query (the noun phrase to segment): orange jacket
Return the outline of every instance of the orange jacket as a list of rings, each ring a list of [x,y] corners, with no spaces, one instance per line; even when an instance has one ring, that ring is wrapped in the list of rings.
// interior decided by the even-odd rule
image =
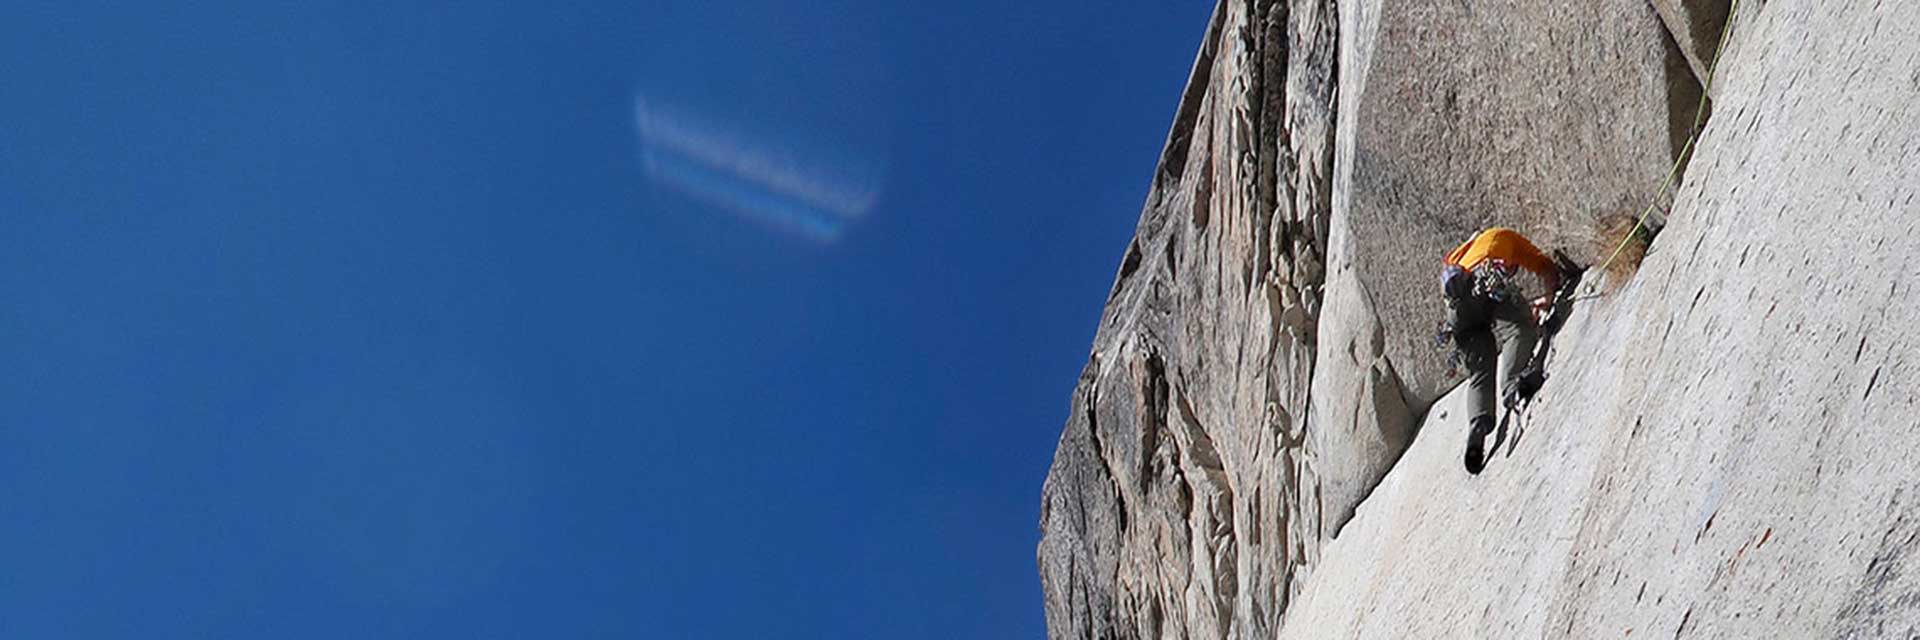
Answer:
[[[1517,231],[1502,227],[1492,227],[1482,231],[1445,256],[1445,264],[1459,266],[1470,272],[1486,260],[1499,260],[1512,267],[1526,268],[1551,283],[1557,280],[1558,272],[1556,265],[1525,237]]]

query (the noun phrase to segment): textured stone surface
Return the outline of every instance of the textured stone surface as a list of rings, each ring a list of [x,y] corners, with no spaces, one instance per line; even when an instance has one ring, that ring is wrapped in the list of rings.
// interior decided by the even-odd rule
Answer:
[[[1457,381],[1446,377],[1444,355],[1429,344],[1444,309],[1433,291],[1439,257],[1479,229],[1495,224],[1517,227],[1545,246],[1569,248],[1576,258],[1591,261],[1591,230],[1601,216],[1639,210],[1664,175],[1692,122],[1699,88],[1652,9],[1634,0],[1563,3],[1463,3],[1456,0],[1351,0],[1342,4],[1339,114],[1326,291],[1310,405],[1308,448],[1320,454],[1308,482],[1322,489],[1328,525],[1337,529],[1403,451],[1426,405]]]
[[[1217,9],[1175,122],[1134,240],[1127,249],[1043,492],[1042,540],[1037,551],[1051,636],[1058,638],[1269,637],[1277,631],[1293,572],[1325,537],[1317,487],[1300,479],[1313,462],[1303,438],[1330,199],[1332,66],[1336,55],[1331,1],[1225,2]]]
[[[1362,367],[1376,361],[1370,345],[1377,342],[1405,384],[1410,406],[1422,409],[1452,383],[1441,376],[1444,362],[1429,342],[1443,307],[1433,292],[1440,255],[1491,223],[1516,227],[1544,246],[1566,246],[1585,253],[1595,220],[1604,214],[1638,211],[1649,200],[1683,143],[1698,100],[1698,85],[1645,0],[1597,0],[1589,2],[1462,2],[1458,0],[1352,0],[1342,3],[1339,147],[1336,170],[1335,225],[1329,259],[1336,271],[1352,268],[1365,293],[1330,287],[1326,306],[1372,309],[1383,336],[1356,326],[1326,326],[1325,348],[1354,350]],[[1346,407],[1328,407],[1330,421],[1355,413]]]
[[[1694,74],[1703,81],[1706,77],[1731,4],[1731,0],[1652,0],[1652,4],[1668,28],[1678,47],[1685,55]]]
[[[1452,395],[1430,413],[1414,444],[1325,553],[1287,615],[1283,637],[1912,637],[1920,632],[1920,432],[1920,339],[1905,325],[1920,309],[1920,75],[1920,5],[1853,1],[1773,0],[1740,8],[1715,110],[1667,227],[1635,279],[1614,295],[1583,302],[1557,344],[1551,379],[1517,434],[1477,479],[1460,470],[1465,429]]]
[[[1180,106],[1134,240],[1127,248],[1043,492],[1039,562],[1050,634],[1057,638],[1272,637],[1358,637],[1587,636],[1687,632],[1712,636],[1905,635],[1914,632],[1920,573],[1905,570],[1920,531],[1913,431],[1916,344],[1899,323],[1920,311],[1908,286],[1920,272],[1920,210],[1912,201],[1920,147],[1918,8],[1863,1],[1771,0],[1742,8],[1715,91],[1716,109],[1666,227],[1638,277],[1615,295],[1585,302],[1558,343],[1553,381],[1488,475],[1470,481],[1461,470],[1458,410],[1426,405],[1450,386],[1426,340],[1441,314],[1431,286],[1438,256],[1481,225],[1505,223],[1592,261],[1594,218],[1641,209],[1685,140],[1700,87],[1651,6],[1624,0],[1571,3],[1344,0],[1257,0],[1219,5]]]

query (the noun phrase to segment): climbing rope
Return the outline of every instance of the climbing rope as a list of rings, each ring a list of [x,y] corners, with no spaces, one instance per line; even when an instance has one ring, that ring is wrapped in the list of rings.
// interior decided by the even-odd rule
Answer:
[[[1668,195],[1671,187],[1681,169],[1687,162],[1701,134],[1712,85],[1718,70],[1718,63],[1728,39],[1738,10],[1739,0],[1732,0],[1713,58],[1708,67],[1706,79],[1703,83],[1701,96],[1689,137],[1661,185],[1658,193],[1639,217],[1635,224],[1621,240],[1606,260],[1600,264],[1599,270],[1603,271],[1617,258],[1627,245],[1644,227],[1647,220],[1662,198]],[[1592,286],[1597,290],[1597,280]]]

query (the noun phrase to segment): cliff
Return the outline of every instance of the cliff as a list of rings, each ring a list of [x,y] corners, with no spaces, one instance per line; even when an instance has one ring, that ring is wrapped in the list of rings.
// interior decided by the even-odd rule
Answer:
[[[1427,344],[1443,309],[1431,286],[1437,256],[1482,225],[1508,224],[1594,263],[1612,249],[1596,230],[1646,204],[1687,139],[1727,2],[1486,3],[1451,0],[1223,1],[1203,42],[1135,239],[1127,249],[1044,490],[1039,562],[1053,638],[1584,636],[1630,632],[1726,635],[1911,635],[1920,582],[1902,569],[1920,527],[1913,495],[1913,340],[1889,323],[1911,315],[1920,163],[1920,7],[1871,2],[1751,1],[1739,7],[1712,86],[1713,108],[1669,211],[1638,274],[1580,302],[1551,359],[1552,379],[1482,477],[1460,470],[1465,433],[1439,353]]]

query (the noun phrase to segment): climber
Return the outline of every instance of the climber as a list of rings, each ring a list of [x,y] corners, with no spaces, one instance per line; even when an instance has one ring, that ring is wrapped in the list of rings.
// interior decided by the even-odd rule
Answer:
[[[1499,226],[1482,230],[1446,256],[1441,281],[1448,308],[1448,328],[1468,373],[1470,434],[1465,456],[1465,467],[1471,474],[1481,473],[1485,463],[1485,439],[1495,431],[1495,382],[1497,369],[1507,408],[1532,395],[1545,378],[1534,362],[1533,350],[1539,337],[1539,314],[1552,304],[1567,267],[1546,256],[1519,232]],[[1534,274],[1544,286],[1548,295],[1529,303],[1519,279],[1521,270]]]

